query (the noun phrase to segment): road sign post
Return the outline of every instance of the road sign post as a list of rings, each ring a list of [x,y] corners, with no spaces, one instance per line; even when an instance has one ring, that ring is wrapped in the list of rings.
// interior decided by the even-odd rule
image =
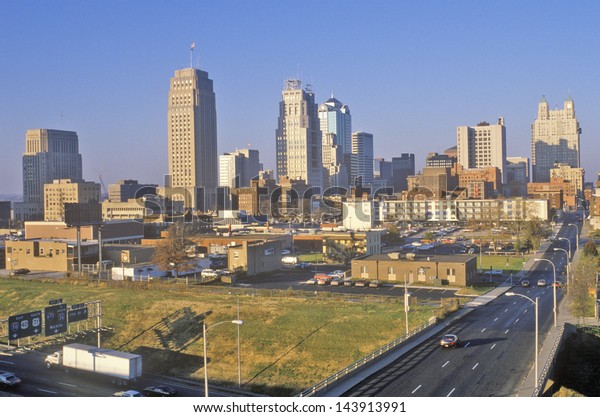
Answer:
[[[12,340],[17,340],[26,337],[36,336],[42,334],[42,312],[38,310],[13,316],[9,316],[8,320],[9,328],[9,333],[8,338],[9,342]]]
[[[44,318],[45,336],[53,336],[67,331],[67,304],[57,304],[49,306],[44,309]]]

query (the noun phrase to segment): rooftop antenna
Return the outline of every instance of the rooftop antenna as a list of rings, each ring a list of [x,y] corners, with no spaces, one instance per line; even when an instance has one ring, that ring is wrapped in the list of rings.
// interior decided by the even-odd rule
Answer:
[[[191,43],[190,50],[190,68],[193,68],[193,52],[196,46],[195,42],[194,41]]]

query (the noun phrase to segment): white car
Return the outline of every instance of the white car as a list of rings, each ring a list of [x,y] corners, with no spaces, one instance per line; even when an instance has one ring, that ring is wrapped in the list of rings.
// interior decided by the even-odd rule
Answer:
[[[219,275],[218,272],[212,269],[203,269],[201,273],[202,278],[218,278]]]
[[[143,396],[140,392],[133,390],[126,390],[128,391],[123,391],[115,392],[113,395],[113,397],[143,397]]]
[[[341,270],[334,270],[330,275],[330,276],[339,278],[344,279],[345,277],[345,271]]]

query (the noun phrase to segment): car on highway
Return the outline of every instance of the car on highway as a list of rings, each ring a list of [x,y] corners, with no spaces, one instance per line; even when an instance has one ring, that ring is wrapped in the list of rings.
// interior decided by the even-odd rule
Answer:
[[[563,287],[563,283],[559,281],[555,281],[557,282],[553,282],[552,286],[557,288],[561,288]]]
[[[545,287],[546,285],[546,281],[543,279],[539,279],[537,282],[537,286],[540,287]]]
[[[5,388],[13,388],[18,387],[21,383],[21,381],[14,373],[10,372],[0,372],[0,385],[1,385]]]
[[[135,390],[128,390],[126,391],[119,391],[114,393],[113,396],[114,397],[143,397],[143,395],[139,392]]]
[[[459,346],[460,340],[458,336],[454,334],[446,334],[441,338],[440,342],[440,346],[446,348],[456,348]]]
[[[525,280],[521,281],[521,287],[525,288],[529,288],[530,286],[530,282],[528,280]]]
[[[177,396],[177,390],[171,386],[165,385],[158,385],[156,386],[151,386],[144,388],[143,392],[145,396],[151,396],[166,397]]]
[[[30,273],[31,272],[29,269],[25,268],[19,268],[21,269],[17,269],[12,272],[13,275],[25,275]]]

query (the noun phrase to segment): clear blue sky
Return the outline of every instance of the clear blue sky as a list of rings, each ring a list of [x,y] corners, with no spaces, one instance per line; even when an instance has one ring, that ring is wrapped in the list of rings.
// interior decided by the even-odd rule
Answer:
[[[583,132],[581,137],[582,161],[589,182],[599,169],[600,98],[600,24],[600,1],[528,1],[524,2],[472,1],[376,1],[184,1],[0,1],[0,194],[22,193],[21,160],[27,128],[52,128],[78,131],[86,179],[96,181],[101,173],[107,184],[126,177],[159,184],[167,170],[167,95],[173,70],[189,66],[189,45],[196,41],[194,64],[207,71],[214,82],[217,101],[219,154],[249,145],[259,150],[266,168],[274,168],[275,130],[284,78],[299,76],[312,86],[320,103],[332,93],[351,108],[354,129],[374,133],[376,155],[389,158],[404,152],[416,153],[417,169],[422,168],[427,151],[441,151],[456,144],[456,126],[506,118],[508,156],[530,156],[530,126],[535,118],[539,99],[544,93],[552,108],[561,106],[567,95],[572,95]]]

